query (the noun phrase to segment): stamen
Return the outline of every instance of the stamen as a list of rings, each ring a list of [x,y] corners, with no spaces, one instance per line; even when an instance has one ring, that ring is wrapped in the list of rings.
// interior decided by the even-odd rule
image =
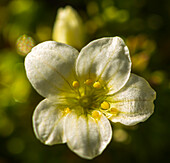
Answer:
[[[100,82],[95,82],[93,85],[94,88],[99,89],[101,88],[101,86]]]
[[[112,108],[111,107],[110,112],[113,116],[117,116],[119,112],[116,108]]]
[[[74,88],[78,88],[80,86],[78,81],[73,81],[72,85],[73,87]]]
[[[97,111],[93,111],[92,113],[92,117],[95,119],[99,119],[101,116],[99,112]]]
[[[67,114],[71,112],[70,108],[68,107],[64,109],[64,113]]]
[[[109,109],[110,108],[110,104],[108,102],[104,101],[105,102],[101,103],[101,108],[104,109]]]
[[[92,79],[88,79],[83,83],[89,86],[90,85],[94,82],[93,81]]]

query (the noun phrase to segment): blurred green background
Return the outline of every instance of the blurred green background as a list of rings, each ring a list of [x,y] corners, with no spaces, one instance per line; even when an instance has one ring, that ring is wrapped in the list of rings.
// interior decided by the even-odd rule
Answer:
[[[93,0],[20,0],[0,0],[0,163],[63,163],[67,162],[72,163],[77,163],[92,162],[99,163],[108,162],[119,163],[124,162],[128,163],[135,162],[139,163],[162,162],[168,162],[170,159],[170,29],[170,1],[166,0]],[[133,63],[132,72],[133,72],[145,78],[157,92],[157,98],[155,102],[155,113],[145,122],[132,127],[128,127],[118,124],[112,124],[113,130],[113,139],[102,155],[90,161],[85,160],[80,158],[68,149],[66,145],[45,146],[37,140],[33,132],[32,125],[32,114],[37,104],[41,101],[42,97],[38,95],[29,83],[25,75],[24,60],[26,53],[35,45],[43,41],[52,39],[52,32],[58,9],[68,5],[72,6],[78,13],[81,17],[84,29],[84,45],[90,41],[99,38],[109,36],[121,36],[125,41],[129,47]]]

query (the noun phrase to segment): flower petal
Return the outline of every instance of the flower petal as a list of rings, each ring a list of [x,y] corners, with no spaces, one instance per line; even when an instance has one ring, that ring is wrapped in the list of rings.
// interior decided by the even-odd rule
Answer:
[[[156,92],[153,90],[145,79],[134,74],[131,74],[130,78],[126,85],[118,92],[110,98],[110,101],[112,101],[111,107],[117,109],[118,111],[118,115],[107,115],[109,119],[113,122],[119,122],[125,125],[134,125],[140,122],[142,122],[149,118],[149,116],[153,113],[154,109],[154,105],[153,102],[156,97]]]
[[[123,87],[129,78],[131,69],[131,62],[129,54],[129,51],[123,40],[119,37],[115,37],[111,38],[104,38],[96,40],[90,43],[82,49],[77,59],[76,64],[76,71],[78,76],[83,80],[95,77],[96,79],[94,80],[99,80],[103,81],[108,84],[109,90],[110,88],[109,94],[115,93]]]
[[[68,116],[66,120],[66,129],[65,127],[67,143],[70,149],[77,154],[82,157],[87,159],[91,159],[102,153],[110,141],[112,136],[112,132],[110,123],[104,115],[101,115],[100,119],[96,120],[89,115],[85,116],[85,115],[78,116],[78,115],[72,112]]]
[[[47,41],[42,43],[41,43],[33,48],[32,50],[27,56],[25,60],[25,65],[27,76],[33,86],[37,91],[40,94],[45,97],[51,98],[55,99],[57,94],[62,91],[67,92],[71,87],[69,82],[72,81],[75,61],[78,55],[78,51],[72,47],[62,43],[60,43],[53,41]]]
[[[51,102],[46,99],[42,101],[41,101],[35,110],[33,116],[33,126],[35,134],[38,139],[45,144],[51,145],[61,143],[65,143],[66,141],[64,133],[64,127],[66,116],[66,114],[64,114],[64,111],[60,109],[60,107],[56,104],[51,103]]]

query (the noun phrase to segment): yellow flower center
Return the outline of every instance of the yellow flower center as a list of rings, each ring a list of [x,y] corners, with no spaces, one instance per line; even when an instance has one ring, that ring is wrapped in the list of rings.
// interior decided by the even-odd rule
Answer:
[[[92,102],[90,98],[86,96],[82,96],[81,98],[80,96],[79,102],[81,106],[85,108],[90,107],[91,103]]]
[[[66,105],[69,106],[65,109],[65,113],[68,113],[73,110],[77,112],[79,115],[84,114],[86,115],[89,114],[95,119],[99,119],[101,115],[99,111],[106,112],[111,112],[110,109],[110,104],[106,101],[107,99],[107,95],[108,91],[107,87],[105,87],[103,82],[99,81],[96,81],[92,79],[87,79],[84,81],[78,81],[76,80],[72,82],[72,88],[73,86],[72,93],[70,94],[66,94]]]

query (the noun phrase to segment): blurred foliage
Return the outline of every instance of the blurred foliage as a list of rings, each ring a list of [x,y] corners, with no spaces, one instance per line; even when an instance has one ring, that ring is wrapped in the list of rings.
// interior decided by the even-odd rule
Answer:
[[[0,163],[13,163],[18,162],[31,163],[78,162],[91,162],[80,158],[73,153],[64,145],[58,145],[50,147],[42,144],[35,138],[32,128],[32,113],[38,103],[42,98],[32,88],[26,77],[24,67],[24,57],[31,49],[36,44],[43,41],[52,39],[52,32],[58,9],[69,5],[73,7],[79,14],[83,22],[86,33],[84,37],[86,43],[97,38],[109,36],[110,37],[118,35],[124,38],[130,50],[133,64],[132,71],[146,78],[157,93],[157,98],[155,102],[155,111],[151,118],[145,122],[132,127],[128,127],[118,124],[112,124],[113,128],[113,139],[102,155],[94,159],[93,162],[113,162],[117,163],[124,162],[128,163],[133,162],[143,163],[158,162],[168,162],[170,159],[169,152],[170,154],[170,131],[169,127],[170,121],[170,53],[170,1],[164,0],[153,1],[139,0],[80,0],[44,0],[40,1],[36,0],[1,0],[0,3],[0,148]]]

